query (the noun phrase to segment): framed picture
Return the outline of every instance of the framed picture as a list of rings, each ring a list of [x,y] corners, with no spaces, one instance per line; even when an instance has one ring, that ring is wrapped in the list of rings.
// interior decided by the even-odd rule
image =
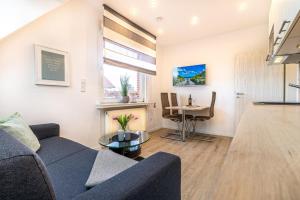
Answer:
[[[35,45],[35,74],[36,82],[34,82],[38,85],[42,85],[65,86],[70,86],[70,75],[69,56],[68,52],[58,50],[46,47],[39,45]]]

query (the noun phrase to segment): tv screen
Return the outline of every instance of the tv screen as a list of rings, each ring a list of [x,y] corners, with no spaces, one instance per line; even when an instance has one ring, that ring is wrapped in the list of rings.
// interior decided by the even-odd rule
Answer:
[[[200,64],[198,65],[186,66],[178,67],[174,68],[173,75],[173,86],[194,86],[205,85],[206,81],[206,65],[204,64]]]

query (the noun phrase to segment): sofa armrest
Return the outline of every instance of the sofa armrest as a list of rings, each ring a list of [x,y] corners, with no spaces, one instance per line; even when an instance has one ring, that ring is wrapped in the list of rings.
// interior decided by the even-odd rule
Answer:
[[[59,136],[59,132],[60,128],[58,124],[53,123],[50,123],[46,124],[42,124],[34,125],[30,125],[30,127],[35,135],[37,136],[38,140],[40,140],[51,137],[58,136]]]
[[[117,200],[127,200],[131,199],[138,200],[151,200],[155,199],[164,200],[181,200],[181,162],[179,157],[166,153],[160,152],[142,161],[130,168],[110,179],[75,197],[76,200],[87,200],[85,199],[94,200],[102,199]]]

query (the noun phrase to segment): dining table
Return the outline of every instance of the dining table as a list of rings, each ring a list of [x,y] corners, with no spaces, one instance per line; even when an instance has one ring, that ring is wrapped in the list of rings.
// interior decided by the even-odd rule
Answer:
[[[186,105],[182,106],[174,106],[164,107],[167,109],[173,110],[177,110],[182,112],[182,122],[181,139],[184,143],[185,142],[186,136],[186,113],[189,112],[189,114],[194,115],[196,115],[198,111],[199,112],[208,108],[209,108],[208,106],[192,105]]]

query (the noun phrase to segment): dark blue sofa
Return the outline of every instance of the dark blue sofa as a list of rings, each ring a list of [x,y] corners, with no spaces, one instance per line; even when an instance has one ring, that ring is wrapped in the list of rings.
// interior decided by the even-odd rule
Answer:
[[[161,152],[150,157],[112,178],[90,189],[88,189],[84,186],[98,152],[82,145],[67,139],[59,137],[59,125],[55,124],[46,124],[30,126],[38,138],[41,144],[40,150],[36,153],[32,151],[15,139],[0,129],[0,200],[13,200],[17,199],[24,200],[30,199],[43,200],[55,199],[62,200],[70,199],[83,200],[151,200],[179,200],[181,197],[181,163],[179,158],[173,155]]]

